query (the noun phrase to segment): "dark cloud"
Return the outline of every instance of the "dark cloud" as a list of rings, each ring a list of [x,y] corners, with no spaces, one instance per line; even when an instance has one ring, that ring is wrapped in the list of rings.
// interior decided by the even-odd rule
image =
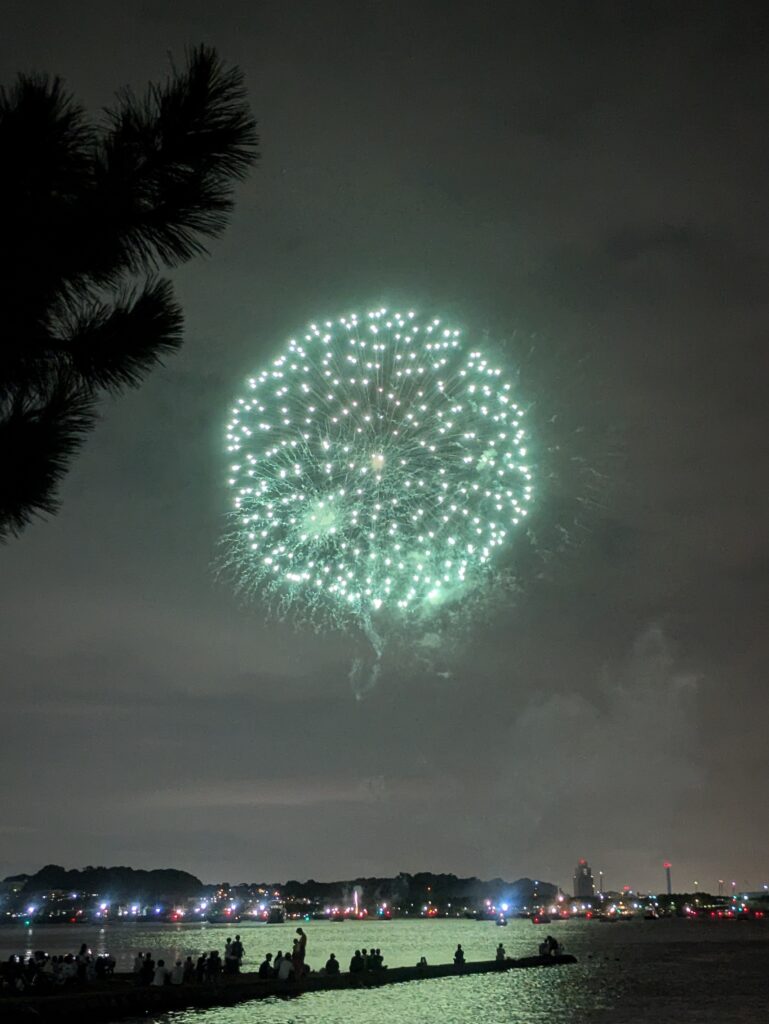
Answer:
[[[351,3],[94,4],[6,4],[0,67],[4,82],[20,67],[56,71],[96,111],[121,84],[161,76],[168,53],[204,38],[245,69],[263,140],[263,160],[240,194],[233,225],[209,256],[175,275],[187,316],[186,347],[140,390],[104,407],[100,425],[67,482],[62,513],[1,551],[0,636],[3,728],[0,875],[46,862],[173,864],[212,879],[326,877],[427,868],[493,875],[537,874],[567,883],[577,856],[586,856],[613,883],[659,886],[662,858],[671,857],[681,878],[765,880],[766,824],[757,813],[769,764],[766,750],[767,464],[765,399],[769,214],[765,185],[768,145],[767,17],[763,5]],[[366,648],[361,639],[295,629],[241,603],[214,574],[224,509],[222,427],[236,385],[307,319],[382,302],[438,308],[519,358],[539,414],[577,469],[549,482],[531,528],[551,557],[515,552],[519,592],[489,609],[444,661],[388,652],[377,688],[363,703],[350,697],[349,666]],[[588,500],[574,507],[575,481]]]

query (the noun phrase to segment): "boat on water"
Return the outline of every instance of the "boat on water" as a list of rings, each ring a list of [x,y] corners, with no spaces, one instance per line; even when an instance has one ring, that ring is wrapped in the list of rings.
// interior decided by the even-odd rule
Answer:
[[[507,926],[508,922],[506,917],[503,915],[499,915],[496,920],[497,926]]]
[[[546,914],[536,914],[531,916],[531,920],[533,924],[551,924],[551,918]]]

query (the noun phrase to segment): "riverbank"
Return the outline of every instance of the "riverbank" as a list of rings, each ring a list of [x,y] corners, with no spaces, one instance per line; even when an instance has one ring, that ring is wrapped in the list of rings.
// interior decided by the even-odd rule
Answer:
[[[311,992],[374,988],[413,981],[503,972],[516,969],[552,967],[577,963],[571,955],[467,963],[461,967],[452,963],[413,967],[403,967],[356,974],[345,973],[335,977],[312,973],[299,983],[260,979],[255,973],[222,978],[218,983],[147,988],[137,987],[132,975],[117,974],[105,982],[91,988],[40,995],[11,996],[0,999],[0,1010],[4,1024],[48,1024],[104,1024],[124,1018],[191,1008],[210,1008],[270,997],[290,998]]]

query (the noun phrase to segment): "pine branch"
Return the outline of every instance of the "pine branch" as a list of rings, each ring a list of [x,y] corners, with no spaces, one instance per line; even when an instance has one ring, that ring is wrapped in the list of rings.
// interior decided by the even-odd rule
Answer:
[[[42,75],[19,76],[11,88],[0,91],[0,221],[2,228],[2,247],[0,281],[0,307],[3,317],[5,361],[10,359],[9,349],[35,333],[34,324],[70,274],[83,264],[82,249],[89,233],[83,229],[82,216],[84,202],[92,187],[93,133],[85,118],[84,110],[66,93],[60,80]]]
[[[122,266],[135,272],[157,264],[176,265],[205,250],[204,238],[220,235],[232,205],[233,183],[242,178],[257,158],[255,122],[247,105],[242,73],[237,69],[226,69],[214,50],[201,46],[188,53],[186,69],[172,72],[164,86],[152,86],[141,100],[128,89],[119,94],[117,108],[107,112],[111,125],[96,163],[97,188],[110,199],[110,206],[101,212],[101,222],[111,227],[120,239]]]
[[[70,462],[84,442],[95,421],[94,399],[76,378],[61,372],[45,391],[19,391],[0,400],[0,542],[17,535],[37,516],[50,515],[58,509],[57,486],[69,468]]]
[[[0,135],[4,148],[4,159],[0,165],[0,182],[12,181],[19,186],[21,195],[30,194],[37,196],[36,187],[41,179],[48,188],[52,180],[57,182],[57,198],[70,191],[77,197],[82,191],[82,175],[90,166],[94,136],[83,109],[65,89],[61,78],[44,75],[20,75],[10,90],[0,86]],[[20,197],[18,192],[14,197],[16,202]]]
[[[169,282],[147,280],[139,294],[125,292],[127,278],[188,260],[224,228],[232,203],[233,187],[257,158],[257,138],[240,71],[226,68],[212,49],[201,46],[188,53],[185,66],[160,86],[150,86],[142,99],[123,91],[103,130],[95,132],[58,78],[20,75],[14,87],[0,91],[0,219],[3,231],[0,284],[0,540],[18,532],[35,516],[56,510],[56,486],[94,421],[94,400],[99,389],[117,390],[138,384],[157,363],[181,345],[182,316]]]
[[[73,372],[79,375],[87,387],[117,391],[123,388],[137,386],[153,367],[162,362],[164,356],[177,350],[181,346],[183,318],[181,308],[174,298],[171,282],[148,280],[138,295],[124,294],[113,304],[91,303],[84,307],[66,310],[61,316],[55,343],[61,357],[67,359]]]

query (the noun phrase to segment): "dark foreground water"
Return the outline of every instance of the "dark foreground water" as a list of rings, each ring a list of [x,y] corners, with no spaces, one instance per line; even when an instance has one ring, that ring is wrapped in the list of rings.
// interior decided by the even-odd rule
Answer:
[[[769,923],[668,920],[608,924],[595,921],[572,921],[537,927],[524,920],[499,929],[493,922],[396,920],[389,922],[308,923],[308,963],[318,969],[332,950],[345,967],[355,948],[379,946],[388,965],[415,964],[423,954],[432,963],[449,961],[458,942],[462,942],[468,960],[490,959],[499,940],[511,956],[530,955],[546,932],[553,933],[580,962],[573,966],[417,982],[367,991],[315,993],[288,1000],[264,1000],[223,1009],[174,1013],[156,1018],[157,1024],[426,1024],[576,1024],[596,1022],[670,1024],[769,1022]],[[97,928],[0,928],[0,956],[40,948],[54,954],[74,950],[85,940],[96,951],[108,950],[118,959],[118,969],[128,970],[136,949],[149,950],[169,961],[223,946],[225,939],[239,931],[246,947],[245,969],[255,969],[265,952],[290,947],[294,925],[145,925],[138,923]]]

